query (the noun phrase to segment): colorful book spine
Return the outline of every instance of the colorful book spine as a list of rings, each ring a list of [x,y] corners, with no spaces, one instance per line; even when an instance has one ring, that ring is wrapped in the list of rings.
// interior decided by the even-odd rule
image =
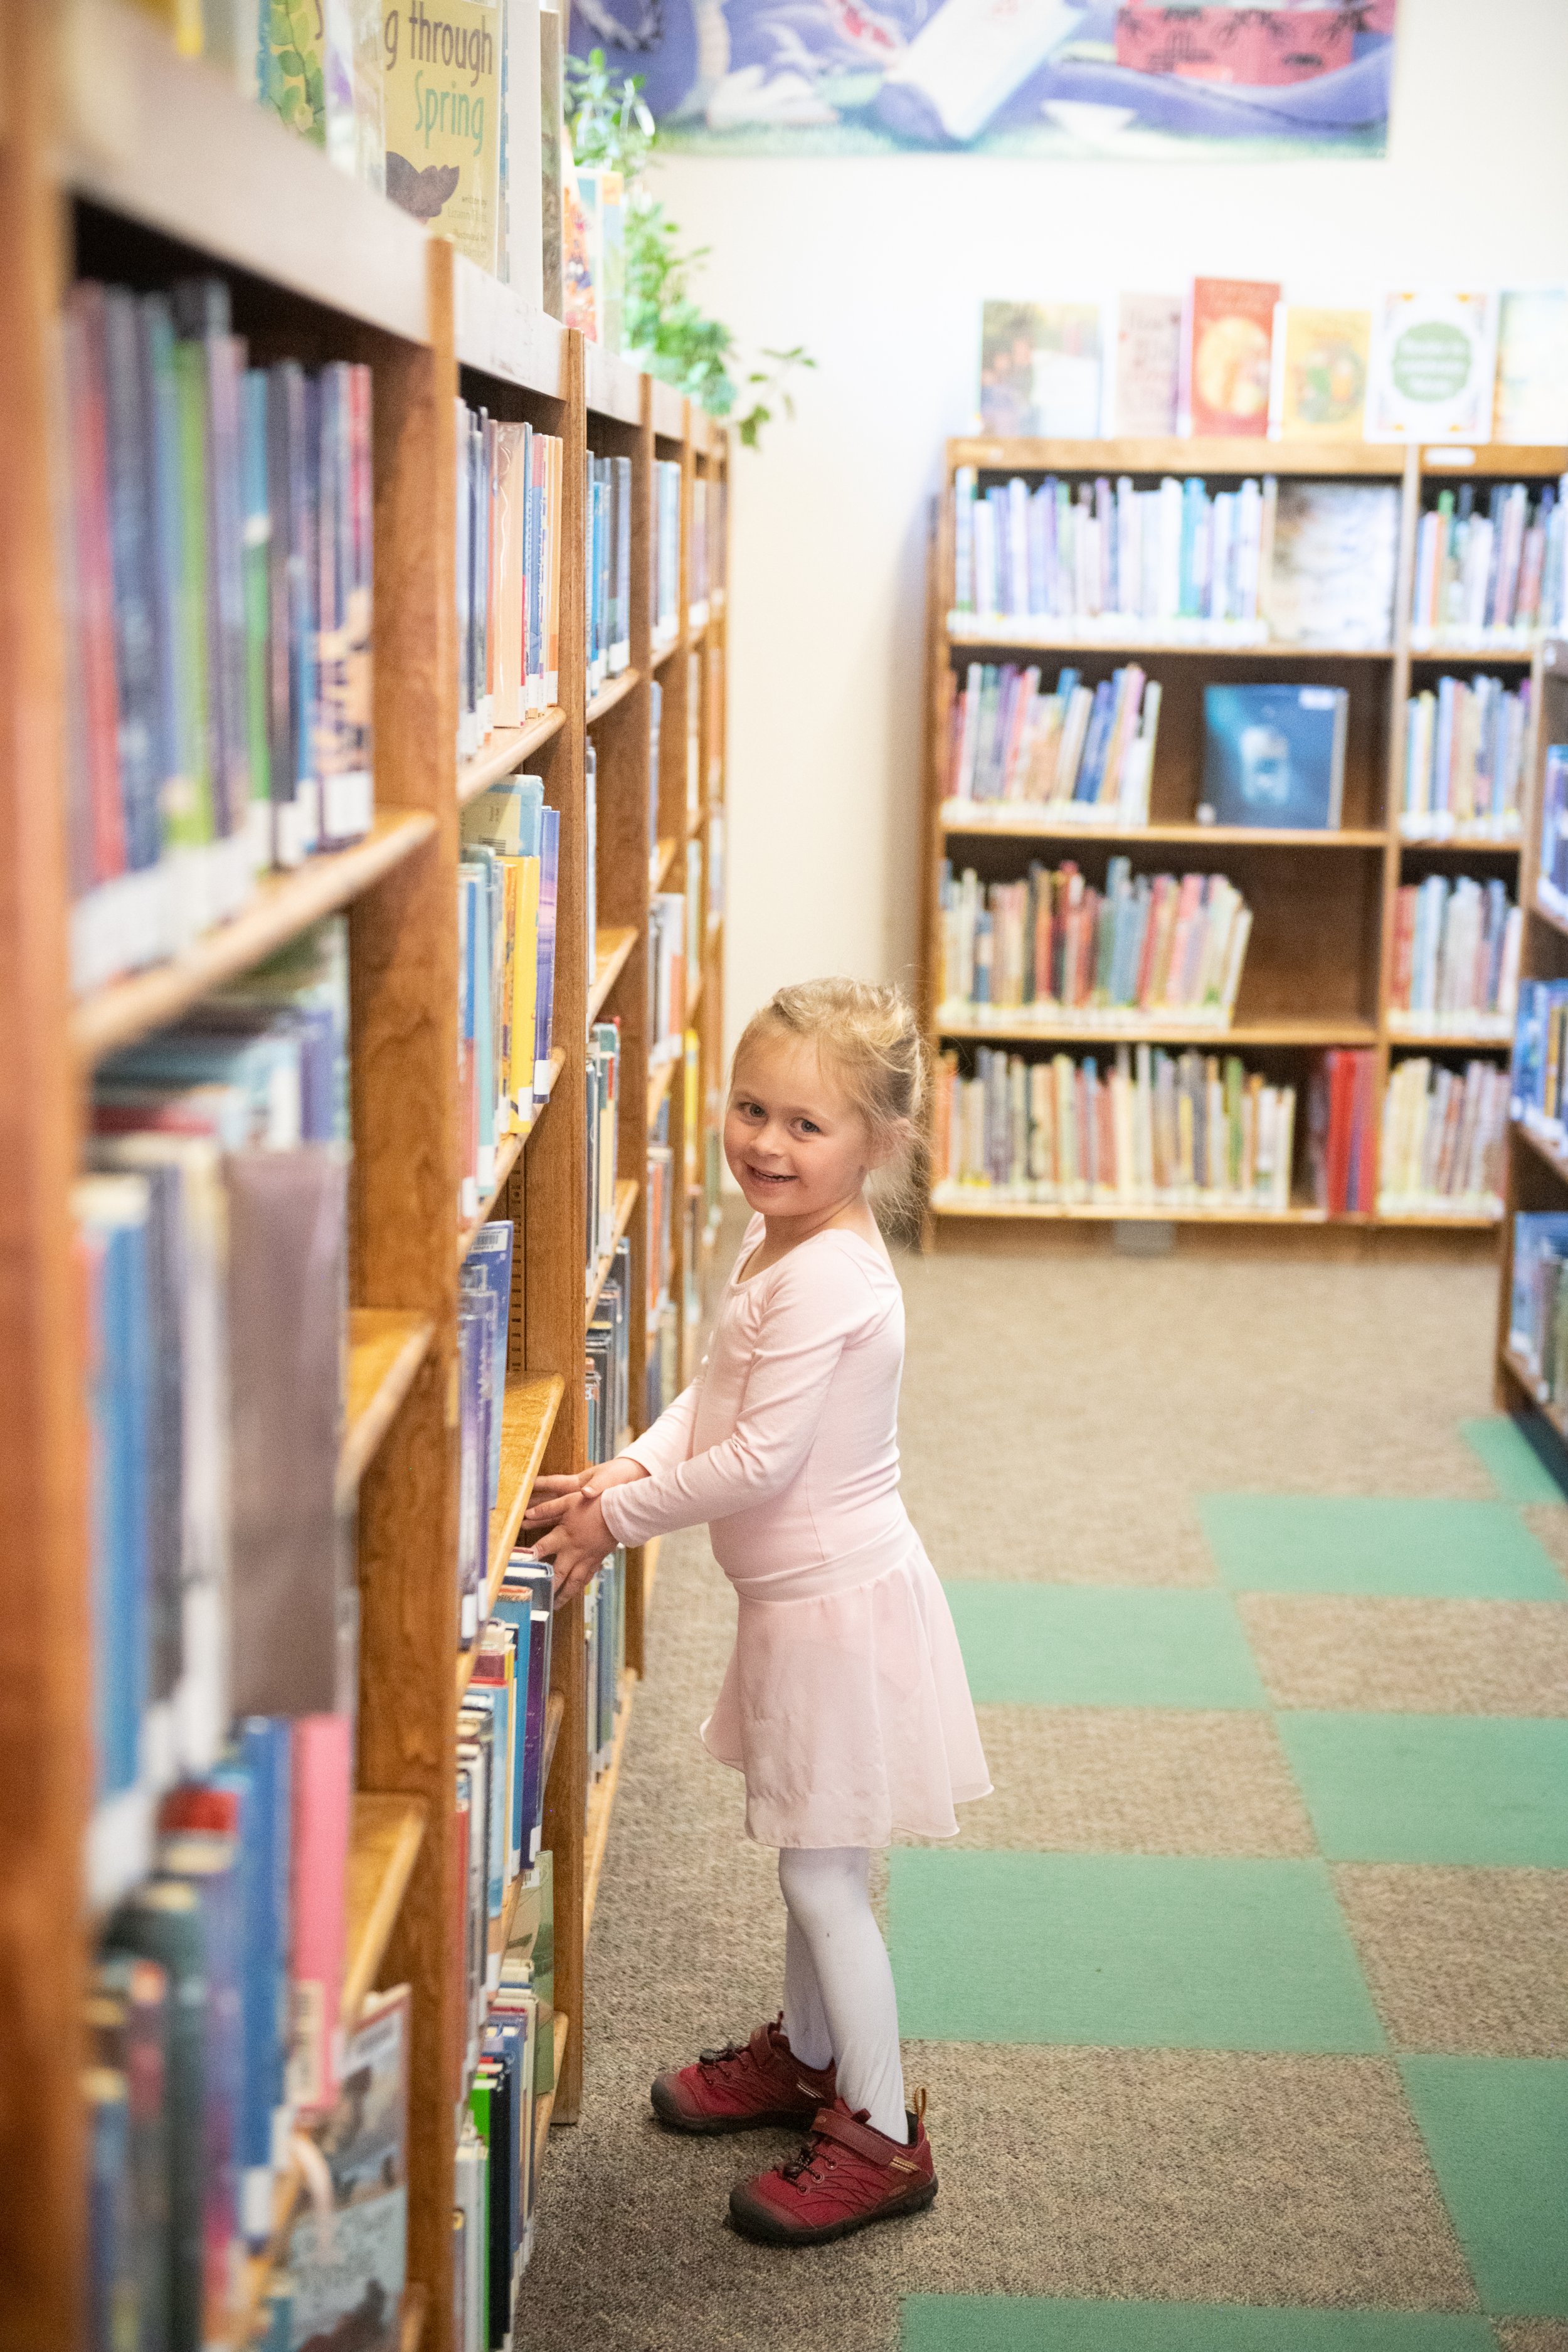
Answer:
[[[1500,677],[1478,675],[1468,682],[1448,676],[1408,698],[1405,709],[1405,753],[1400,829],[1405,839],[1513,841],[1519,836],[1523,783],[1531,738],[1531,688],[1527,678],[1511,692]]]
[[[1440,649],[1447,642],[1528,648],[1537,635],[1561,629],[1568,611],[1568,478],[1544,485],[1463,482],[1439,490],[1418,521],[1409,620],[1413,646]]]
[[[1394,1030],[1493,1035],[1504,1041],[1514,1034],[1523,918],[1499,879],[1483,884],[1465,877],[1429,876],[1423,883],[1402,887],[1396,895],[1389,1019]]]
[[[1378,1213],[1386,1216],[1501,1218],[1504,1156],[1510,1095],[1509,1075],[1495,1066],[1473,1059],[1461,1071],[1435,1064],[1425,1057],[1412,1057],[1394,1064],[1385,1089],[1379,1165]]]
[[[470,757],[495,727],[518,725],[555,703],[563,443],[522,423],[501,422],[459,400],[455,407],[458,531],[456,596],[458,672],[458,756]]]

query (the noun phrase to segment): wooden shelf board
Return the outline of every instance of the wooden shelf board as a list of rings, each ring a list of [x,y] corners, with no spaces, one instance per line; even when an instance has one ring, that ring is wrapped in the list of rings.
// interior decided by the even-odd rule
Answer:
[[[534,2126],[534,2161],[536,2176],[548,2147],[548,2137],[555,2100],[555,2091],[552,2090],[536,2102]],[[554,2081],[559,2083],[570,2033],[571,2021],[568,2015],[557,2010],[553,2021]]]
[[[482,1225],[491,1219],[518,1160],[536,1129],[566,1059],[562,1048],[553,1049],[549,1063],[549,1084],[542,1098],[536,1103],[532,1122],[525,1133],[508,1136],[499,1149],[492,1182],[475,1216],[460,1226],[458,1237],[458,1256],[459,1264],[465,1261]]]
[[[436,835],[436,819],[426,812],[383,809],[364,839],[346,849],[317,856],[294,871],[263,879],[251,902],[231,920],[211,930],[170,961],[106,985],[77,1001],[70,1014],[70,1042],[79,1063],[87,1066],[176,1019],[214,989],[258,964],[313,924],[353,900]]]
[[[971,466],[986,472],[1119,473],[1259,478],[1265,475],[1334,478],[1357,475],[1399,480],[1405,472],[1405,452],[1402,446],[1362,442],[1277,441],[1262,437],[1142,437],[1079,440],[968,436],[949,440],[949,466]]]
[[[413,217],[330,163],[321,151],[286,129],[275,114],[241,96],[230,73],[179,56],[165,32],[140,10],[110,0],[82,0],[61,18],[56,170],[66,187],[106,208],[319,305],[416,343],[427,341],[430,332],[426,235]]]
[[[486,1585],[479,1617],[480,1630],[488,1622],[521,1525],[525,1507],[564,1394],[564,1382],[560,1375],[521,1374],[508,1381],[503,1406],[500,1492],[490,1520]],[[479,1645],[476,1643],[458,1656],[456,1673],[459,1701],[471,1678]]]
[[[338,1461],[336,1490],[340,1508],[352,1498],[368,1465],[396,1415],[434,1338],[435,1326],[432,1320],[405,1310],[363,1308],[350,1309],[345,1430]]]
[[[1147,843],[1291,849],[1384,850],[1388,837],[1384,829],[1352,828],[1308,830],[1209,825],[1192,823],[1152,824],[1136,827],[1087,824],[1022,811],[1008,814],[1005,803],[974,803],[978,809],[997,808],[997,818],[982,815],[973,822],[952,815],[952,802],[944,803],[941,828],[948,836],[1110,841],[1121,844]]]
[[[658,840],[657,856],[650,863],[650,895],[663,891],[666,879],[674,862],[679,846],[679,841],[672,837],[662,837]]]
[[[1453,641],[1436,645],[1410,646],[1410,658],[1413,665],[1486,664],[1494,663],[1529,666],[1533,658],[1534,647],[1516,645],[1489,645],[1483,642]]]
[[[993,648],[1066,655],[1096,655],[1131,658],[1237,659],[1272,663],[1344,662],[1392,663],[1396,654],[1393,645],[1377,647],[1356,645],[1311,645],[1273,641],[1246,644],[1069,635],[1047,635],[1011,626],[1007,616],[964,616],[956,625],[951,621],[945,630],[948,644],[954,648]]]
[[[459,806],[466,804],[492,785],[514,772],[564,728],[565,714],[558,706],[533,717],[521,726],[494,728],[479,751],[458,766],[457,791]]]
[[[674,1065],[670,1060],[665,1060],[654,1067],[650,1074],[648,1084],[647,1118],[649,1129],[653,1128],[664,1100],[669,1092]]]
[[[688,987],[685,1012],[686,1024],[689,1027],[696,1016],[701,999],[703,991],[703,975],[700,970]]]
[[[707,812],[705,808],[700,808],[696,814],[689,819],[686,836],[689,842],[698,839],[703,835],[707,821]]]
[[[685,403],[677,387],[658,376],[647,378],[652,426],[657,437],[674,442],[681,442],[685,436]]]
[[[424,1837],[426,1815],[423,1803],[398,1794],[354,1793],[346,1884],[345,1966],[342,2010],[344,2032],[352,2032],[365,1998],[374,1986]]]
[[[640,425],[642,407],[642,381],[638,373],[618,355],[595,340],[584,340],[585,406],[590,414],[634,426]]]
[[[1532,1154],[1563,1183],[1568,1185],[1568,1154],[1559,1150],[1547,1139],[1523,1120],[1516,1118],[1510,1121],[1512,1131]]]
[[[1493,444],[1423,444],[1419,454],[1422,474],[1449,478],[1475,474],[1509,478],[1544,474],[1557,475],[1568,469],[1568,447],[1555,446]]]
[[[427,2293],[423,2285],[408,2284],[405,2288],[399,2323],[399,2340],[398,2352],[420,2352],[428,2305]]]
[[[1563,936],[1568,937],[1568,916],[1558,914],[1542,902],[1538,895],[1531,909],[1535,918]]]
[[[980,1024],[946,1019],[939,1010],[936,1025],[939,1037],[996,1044],[1043,1043],[1087,1045],[1147,1043],[1209,1045],[1216,1051],[1249,1046],[1325,1047],[1338,1045],[1372,1047],[1378,1042],[1375,1024],[1357,1017],[1291,1018],[1234,1024],[1226,1028],[1179,1021],[1131,1020],[1124,1026],[1074,1024],[1069,1016],[1057,1016],[1047,1021]]]
[[[639,934],[635,927],[598,929],[595,941],[596,960],[595,982],[587,997],[586,1021],[590,1025],[596,1021],[604,1004],[637,942]]]
[[[1009,1218],[1065,1223],[1138,1222],[1279,1226],[1369,1223],[1375,1221],[1363,1213],[1335,1218],[1315,1207],[1295,1204],[1283,1212],[1243,1207],[1208,1208],[1197,1204],[1165,1206],[1100,1203],[1051,1203],[1002,1200],[942,1198],[933,1193],[931,1203],[932,1213],[940,1217]]]
[[[1452,1213],[1418,1209],[1407,1213],[1385,1208],[1378,1210],[1378,1224],[1387,1228],[1446,1231],[1497,1231],[1502,1223],[1502,1212]]]
[[[628,697],[638,683],[640,672],[634,667],[629,667],[605,683],[588,701],[585,711],[585,724],[591,726],[605,717]]]
[[[453,257],[454,336],[458,362],[550,398],[564,400],[567,395],[566,364],[569,331],[558,320],[523,302],[512,288],[458,252]]]
[[[617,1788],[637,1676],[629,1667],[622,1675],[617,1698],[616,1718],[609,1765],[589,1791],[584,1856],[584,1943],[587,1944],[607,1844],[612,1810]]]
[[[656,644],[651,651],[649,663],[650,670],[656,671],[662,667],[681,647],[682,640],[679,633],[662,644]]]
[[[561,1728],[564,1715],[564,1697],[560,1692],[552,1692],[548,1697],[542,1746],[541,1787],[547,1787],[554,1759]]]
[[[1493,836],[1451,835],[1442,838],[1415,836],[1400,833],[1397,837],[1401,853],[1441,854],[1505,856],[1517,860],[1522,852],[1520,836],[1501,840]]]
[[[1508,1053],[1511,1051],[1512,1037],[1491,1032],[1462,1032],[1407,1029],[1395,1024],[1392,1019],[1388,1022],[1388,1041],[1392,1048],[1399,1050],[1461,1050],[1476,1052]]]
[[[639,1191],[638,1183],[633,1179],[622,1179],[616,1184],[613,1242],[617,1243],[627,1232]],[[600,1259],[586,1297],[584,1324],[591,1322],[599,1298],[614,1263],[614,1243]]]

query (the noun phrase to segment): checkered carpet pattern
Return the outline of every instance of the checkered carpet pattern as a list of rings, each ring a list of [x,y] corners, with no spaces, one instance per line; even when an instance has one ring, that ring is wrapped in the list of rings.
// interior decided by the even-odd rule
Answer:
[[[730,2180],[782,2153],[768,2137],[691,2147],[658,2135],[645,2110],[647,2077],[776,2009],[782,1922],[770,1857],[741,1838],[739,1789],[694,1742],[728,1644],[733,1606],[700,1536],[668,1545],[590,1958],[590,2058],[584,2124],[554,2136],[517,2345],[656,2352],[752,2346],[882,2352],[1568,2352],[1568,1503],[1518,1430],[1489,1410],[1493,1276],[1481,1267],[944,1257],[902,1265],[911,1338],[901,1421],[907,1500],[948,1587],[996,1785],[950,1844],[896,1847],[881,1882],[911,2084],[925,2083],[942,2192],[929,2215],[807,2256],[749,2248],[721,2226]]]

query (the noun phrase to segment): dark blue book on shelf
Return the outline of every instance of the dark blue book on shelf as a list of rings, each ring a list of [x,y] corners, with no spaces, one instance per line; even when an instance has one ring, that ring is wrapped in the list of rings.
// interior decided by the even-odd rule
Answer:
[[[510,1220],[495,1220],[479,1227],[462,1270],[465,1291],[495,1300],[493,1317],[486,1322],[491,1349],[489,1395],[490,1400],[488,1490],[491,1509],[499,1494],[502,1419],[510,1321],[514,1228]]]
[[[241,2181],[242,2225],[251,2243],[265,2242],[271,2230],[270,2170],[283,2158],[282,2128],[287,2119],[285,2075],[289,2034],[288,1961],[289,1941],[291,1727],[285,1717],[251,1717],[238,1727],[239,1767],[249,1785],[242,1835],[245,1850],[242,1869],[246,1929],[245,1979],[245,2121]]]
[[[1227,685],[1205,688],[1205,743],[1202,800],[1212,822],[1224,825],[1306,830],[1332,830],[1340,825],[1349,697],[1343,688],[1319,686]]]

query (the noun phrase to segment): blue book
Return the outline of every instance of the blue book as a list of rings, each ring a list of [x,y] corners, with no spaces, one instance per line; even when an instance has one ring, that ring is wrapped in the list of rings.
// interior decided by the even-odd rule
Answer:
[[[94,1325],[89,1412],[94,1439],[93,1526],[94,1717],[97,1728],[97,1792],[100,1800],[134,1788],[140,1776],[142,1727],[148,1699],[150,1633],[149,1467],[151,1389],[148,1248],[149,1188],[140,1177],[91,1179],[82,1189],[83,1223],[95,1249]]]
[[[239,1728],[240,1768],[250,1786],[243,1832],[246,1940],[245,1994],[245,2127],[241,2149],[242,2227],[251,2243],[265,2242],[271,2229],[271,2171],[280,2163],[288,2112],[285,2080],[290,2027],[289,1979],[291,1793],[289,1724],[284,1717],[250,1717]]]
[[[460,1303],[458,1324],[459,1424],[459,1499],[458,1558],[461,1643],[466,1649],[478,1638],[480,1601],[487,1569],[488,1518],[482,1509],[486,1481],[484,1447],[486,1436],[483,1417],[483,1326],[470,1300],[465,1297]]]
[[[489,1326],[490,1339],[489,1398],[490,1403],[488,1489],[491,1509],[499,1494],[504,1397],[506,1380],[513,1258],[514,1226],[510,1220],[496,1220],[483,1225],[476,1235],[463,1267],[463,1286],[477,1300],[487,1297],[496,1302]]]
[[[493,1613],[518,1630],[520,1679],[521,1675],[525,1627],[528,1634],[526,1710],[524,1716],[524,1788],[521,1845],[523,1868],[539,1858],[544,1785],[542,1772],[544,1724],[549,1690],[552,1624],[552,1574],[547,1563],[535,1561],[526,1553],[513,1553]]]
[[[1205,743],[1202,798],[1215,823],[1224,825],[1331,831],[1340,825],[1349,700],[1345,688],[1317,686],[1228,685],[1205,688]]]
[[[1073,795],[1075,802],[1093,803],[1097,800],[1114,716],[1116,695],[1113,683],[1104,679],[1095,686],[1092,707]]]

